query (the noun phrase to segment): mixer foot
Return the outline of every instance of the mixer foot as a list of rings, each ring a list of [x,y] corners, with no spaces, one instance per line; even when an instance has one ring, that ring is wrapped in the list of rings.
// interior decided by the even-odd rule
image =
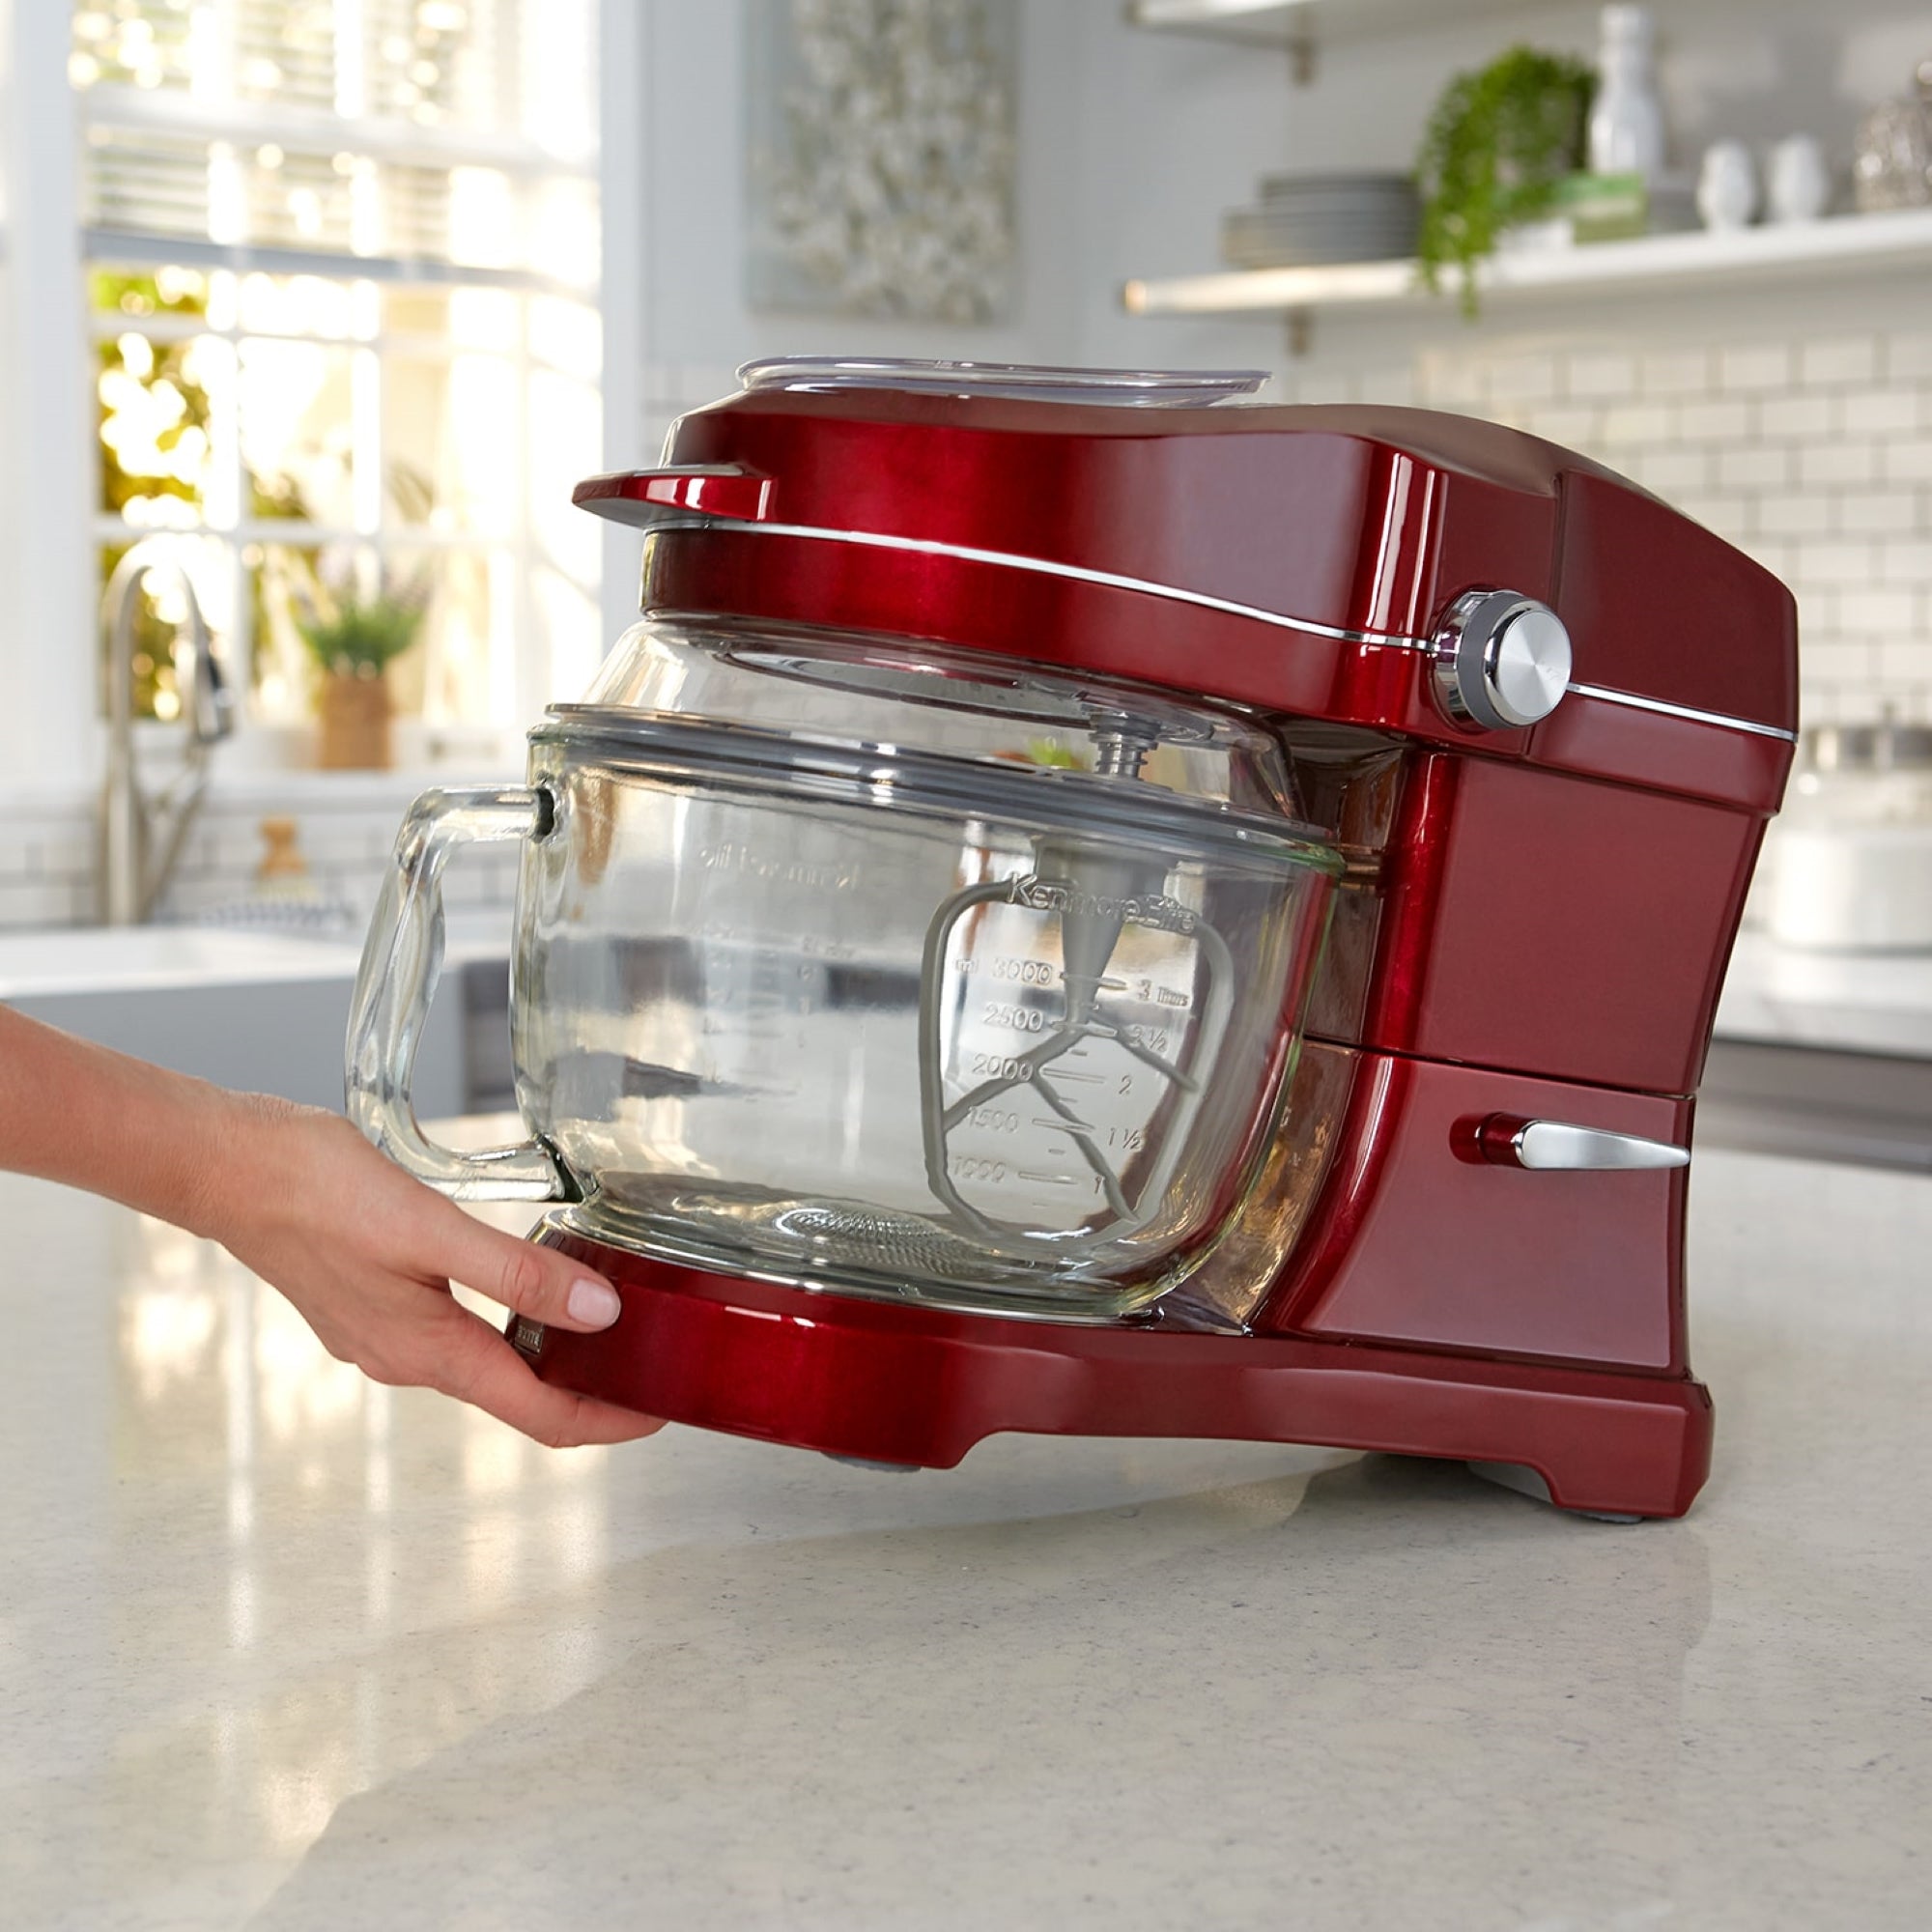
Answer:
[[[1521,1464],[1470,1462],[1464,1464],[1472,1473],[1485,1480],[1548,1504],[1552,1501],[1547,1482],[1537,1471]],[[1557,1505],[1562,1513],[1607,1523],[1628,1524],[1649,1520],[1640,1515],[1586,1509],[1572,1509]]]

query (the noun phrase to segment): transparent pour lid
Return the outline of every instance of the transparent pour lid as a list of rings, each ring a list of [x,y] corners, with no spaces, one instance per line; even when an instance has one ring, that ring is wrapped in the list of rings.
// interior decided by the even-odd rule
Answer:
[[[828,392],[843,389],[879,389],[969,398],[995,398],[1151,408],[1206,407],[1257,392],[1269,380],[1265,371],[1240,370],[1149,371],[1010,364],[944,359],[782,356],[746,362],[737,372],[742,390]]]
[[[611,654],[582,704],[552,706],[554,720],[609,740],[643,734],[658,743],[667,724],[701,727],[759,748],[779,767],[826,750],[841,761],[892,765],[908,756],[943,760],[967,785],[1014,781],[1055,797],[1082,789],[1120,796],[1105,809],[1127,814],[1172,810],[1233,820],[1259,814],[1273,832],[1308,837],[1278,738],[1243,714],[1119,681],[901,639],[847,636],[763,623],[690,620],[661,614],[633,627]]]

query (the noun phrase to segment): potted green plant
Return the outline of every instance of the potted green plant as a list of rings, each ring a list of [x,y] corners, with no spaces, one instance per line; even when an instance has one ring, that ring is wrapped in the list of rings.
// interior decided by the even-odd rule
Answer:
[[[1581,166],[1595,75],[1581,61],[1519,45],[1480,71],[1453,78],[1432,113],[1415,170],[1424,206],[1417,252],[1422,277],[1432,291],[1451,265],[1460,272],[1463,311],[1472,318],[1477,310],[1476,270],[1506,228],[1548,214],[1563,182]]]
[[[318,764],[325,769],[384,769],[391,761],[390,740],[393,706],[386,674],[390,664],[416,643],[429,601],[425,584],[415,582],[397,586],[384,584],[371,596],[351,589],[331,597],[320,608],[304,599],[295,620],[318,669],[317,708],[321,725]]]

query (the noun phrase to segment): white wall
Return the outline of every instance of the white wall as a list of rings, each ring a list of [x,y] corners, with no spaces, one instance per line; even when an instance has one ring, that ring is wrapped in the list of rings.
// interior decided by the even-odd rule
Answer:
[[[1090,11],[1085,0],[1027,0],[1022,9],[1019,134],[1024,179],[1019,214],[1021,260],[1014,312],[1006,323],[973,327],[754,313],[744,295],[744,10],[737,0],[638,0],[643,14],[643,75],[638,102],[645,124],[644,300],[631,350],[640,363],[643,405],[636,458],[655,457],[665,427],[677,409],[728,391],[736,363],[763,355],[827,353],[963,356],[1010,361],[1079,360],[1079,198],[1067,190],[1085,148],[1078,69]],[[613,320],[610,353],[623,354]],[[608,454],[614,467],[627,459],[614,445]]]

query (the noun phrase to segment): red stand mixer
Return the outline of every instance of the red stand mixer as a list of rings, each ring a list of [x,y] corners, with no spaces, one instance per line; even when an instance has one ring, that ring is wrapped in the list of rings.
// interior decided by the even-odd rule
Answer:
[[[1754,858],[1792,760],[1796,717],[1795,610],[1780,583],[1716,537],[1607,469],[1503,427],[1414,410],[1229,406],[1254,378],[786,360],[748,367],[742,393],[679,420],[659,467],[581,485],[580,504],[643,529],[642,611],[583,704],[556,706],[534,731],[528,786],[427,794],[411,814],[366,954],[349,1038],[351,1117],[413,1171],[455,1193],[557,1200],[539,1236],[609,1275],[624,1313],[596,1336],[512,1322],[514,1343],[545,1379],[660,1416],[888,1464],[949,1466],[993,1432],[1243,1437],[1463,1459],[1571,1509],[1623,1517],[1682,1515],[1708,1473],[1713,1408],[1687,1363],[1682,1259],[1693,1097]],[[434,1146],[409,1106],[410,1063],[440,961],[442,859],[475,838],[522,843],[512,1033],[527,1143],[475,1156]]]

